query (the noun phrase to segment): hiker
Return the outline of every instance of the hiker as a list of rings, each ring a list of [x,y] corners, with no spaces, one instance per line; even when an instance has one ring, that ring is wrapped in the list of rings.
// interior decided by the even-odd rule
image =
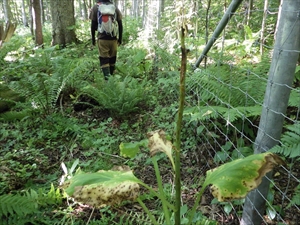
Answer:
[[[102,70],[105,79],[107,80],[109,76],[113,74],[115,67],[117,52],[118,45],[122,44],[122,34],[123,30],[122,19],[122,15],[119,9],[109,0],[97,0],[97,4],[95,4],[91,10],[90,16],[91,22],[91,26],[92,44],[98,46],[100,66]],[[96,31],[98,31],[97,42],[95,36]]]

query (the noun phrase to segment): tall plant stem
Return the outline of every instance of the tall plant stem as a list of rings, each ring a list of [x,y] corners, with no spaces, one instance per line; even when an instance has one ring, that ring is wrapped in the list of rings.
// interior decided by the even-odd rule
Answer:
[[[162,205],[165,218],[166,224],[171,224],[170,218],[169,211],[167,204],[167,200],[166,200],[163,188],[163,186],[162,182],[158,165],[157,160],[155,155],[153,158],[152,156],[152,161],[154,166],[156,177],[156,179],[158,183],[159,193]]]
[[[147,207],[138,196],[137,201],[141,206],[145,212],[146,212],[150,219],[153,225],[159,225],[159,224],[156,220],[152,213],[151,213]]]
[[[181,60],[180,81],[180,91],[179,106],[177,122],[176,131],[175,153],[175,189],[176,193],[175,198],[175,225],[180,225],[181,223],[180,209],[181,207],[181,175],[180,171],[181,167],[180,163],[181,133],[182,121],[184,105],[185,97],[185,79],[187,63],[187,51],[185,47],[185,29],[182,25],[181,30],[181,54],[182,52]]]
[[[204,184],[199,192],[198,191],[197,197],[194,204],[189,216],[189,220],[188,225],[191,225],[194,217],[195,213],[200,201],[203,194],[207,186],[208,185]]]

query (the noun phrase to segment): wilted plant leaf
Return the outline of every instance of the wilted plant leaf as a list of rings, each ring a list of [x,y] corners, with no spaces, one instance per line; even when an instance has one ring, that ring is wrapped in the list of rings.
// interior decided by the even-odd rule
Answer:
[[[138,197],[139,193],[139,184],[141,181],[133,175],[132,171],[102,171],[102,170],[95,173],[84,173],[78,174],[74,176],[69,180],[68,185],[63,187],[68,195],[73,198],[77,201],[91,206],[100,208],[108,205],[112,205],[119,204],[123,201],[128,200],[134,201]]]
[[[252,155],[242,159],[238,159],[231,162],[225,164],[217,168],[207,171],[206,181],[205,179],[204,186],[212,184],[211,189],[213,196],[217,198],[221,202],[226,201],[230,201],[234,199],[243,198],[247,195],[248,192],[258,187],[262,180],[262,177],[268,172],[272,170],[275,166],[284,164],[284,161],[278,156],[272,153],[268,152],[267,153],[257,154]]]
[[[158,130],[156,131],[150,132],[147,134],[148,138],[149,141],[148,146],[150,150],[150,155],[152,156],[159,152],[163,152],[167,155],[171,162],[174,170],[175,170],[175,166],[174,161],[172,155],[172,143],[168,140],[166,138],[165,132],[162,130]]]

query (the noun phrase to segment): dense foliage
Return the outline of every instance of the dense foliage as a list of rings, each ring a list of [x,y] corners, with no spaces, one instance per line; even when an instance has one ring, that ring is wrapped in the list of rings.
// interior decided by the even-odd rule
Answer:
[[[169,43],[165,40],[157,41],[153,40],[146,44],[138,35],[138,20],[128,25],[124,38],[124,44],[119,49],[116,75],[106,82],[103,78],[98,64],[97,49],[91,46],[88,36],[89,23],[81,21],[81,29],[77,31],[81,43],[70,45],[63,49],[45,44],[44,48],[35,48],[26,27],[0,49],[0,78],[0,105],[3,110],[0,115],[0,159],[0,219],[7,224],[53,224],[151,224],[150,218],[134,205],[123,205],[123,210],[111,207],[95,210],[67,198],[58,187],[62,176],[73,175],[78,167],[87,172],[110,169],[115,165],[126,165],[145,172],[143,179],[146,183],[154,169],[149,166],[148,154],[144,150],[132,160],[119,155],[119,143],[139,141],[145,139],[148,131],[163,129],[173,139],[179,92],[179,72],[180,62],[178,42],[173,34],[175,28],[169,28],[169,40],[173,38],[174,43]],[[237,45],[227,45],[225,49],[238,52],[235,60],[241,64],[231,66],[232,54],[221,53],[217,45],[211,54],[211,61],[205,70],[195,70],[188,68],[186,105],[182,135],[182,144],[183,158],[191,157],[191,162],[187,162],[186,174],[191,176],[200,169],[196,167],[198,157],[192,158],[199,148],[211,148],[202,144],[204,140],[212,144],[217,143],[222,147],[210,159],[217,164],[248,155],[252,153],[251,143],[255,138],[255,130],[252,125],[258,123],[270,60],[266,57],[253,64],[251,57],[257,54],[258,47],[255,43],[255,34],[248,26],[240,34],[229,33],[225,40],[249,40]],[[282,141],[286,148],[276,148],[272,151],[283,154],[287,159],[299,160],[299,153],[291,151],[295,146],[299,148],[299,124],[287,126]],[[161,204],[151,193],[145,192],[143,196],[156,216],[162,219]],[[295,117],[297,104],[299,76],[295,81],[295,88],[291,96],[289,113]],[[197,224],[216,224],[214,217],[198,212],[195,217]],[[196,188],[201,181],[200,176],[184,182],[186,188]],[[202,40],[188,36],[187,41],[191,46],[199,46],[203,44]],[[166,198],[173,199],[172,186],[166,182],[164,186]],[[226,123],[232,123],[234,127],[242,127],[247,137],[237,134],[235,129],[226,127]],[[292,195],[293,204],[299,204],[299,184]],[[233,209],[232,205],[220,205],[228,215]],[[45,26],[45,40],[51,40],[49,29]],[[223,132],[233,137],[230,141],[222,139]],[[61,168],[62,163],[66,164],[68,175]],[[159,161],[166,162],[166,156],[160,155]],[[191,48],[191,57],[199,50]],[[163,166],[165,173],[170,169],[168,164]],[[242,202],[235,202],[235,207],[239,208]],[[172,10],[165,12],[172,18]],[[183,217],[186,212],[184,205],[182,211]],[[159,30],[156,36],[163,37]],[[241,93],[246,93],[249,98],[245,98]],[[207,114],[210,109],[212,113]]]

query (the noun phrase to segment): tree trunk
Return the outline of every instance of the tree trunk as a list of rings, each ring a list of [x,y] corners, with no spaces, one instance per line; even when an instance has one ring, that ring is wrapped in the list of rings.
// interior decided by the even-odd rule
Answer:
[[[138,18],[139,13],[138,12],[139,1],[137,0],[133,0],[132,7],[132,16],[136,18]]]
[[[35,41],[36,45],[42,45],[43,43],[43,37],[42,26],[42,22],[41,9],[40,0],[32,0],[33,14],[32,12],[33,17],[34,27]]]
[[[145,0],[142,0],[142,26],[145,27],[146,17],[146,5]]]
[[[161,14],[164,13],[165,9],[165,0],[161,0],[161,7],[160,5],[161,10]]]
[[[162,1],[157,1],[157,17],[156,22],[157,26],[156,24],[156,29],[160,29],[160,22],[162,7]]]
[[[300,0],[282,0],[282,12],[279,22],[277,35],[274,48],[273,56],[269,72],[268,82],[266,90],[258,132],[255,142],[254,153],[260,153],[268,150],[278,144],[282,131],[283,124],[292,84],[294,78],[296,65],[300,49],[300,29],[299,10],[294,10],[300,8]],[[265,198],[266,200],[269,189],[271,174],[268,174],[268,178],[264,178],[262,182],[258,188],[248,194],[245,201],[243,214],[241,222],[242,225],[259,225],[262,223],[265,210]]]
[[[35,36],[34,29],[33,13],[33,5],[31,0],[29,0],[29,12],[30,18],[29,16],[30,20],[30,27],[31,35],[34,37]]]
[[[88,14],[86,0],[83,0],[82,3],[82,14],[84,15],[82,15],[84,19],[84,20],[88,20]]]
[[[10,0],[3,0],[4,11],[4,15],[5,23],[12,21],[13,18],[11,9],[10,4]]]
[[[40,0],[41,15],[42,24],[44,24],[46,20],[44,6],[44,1],[42,0]]]
[[[249,25],[249,23],[253,8],[253,0],[249,0],[249,2],[247,8],[247,15],[246,13],[247,16],[246,21],[246,25],[250,26]]]
[[[260,54],[262,57],[263,53],[264,37],[265,26],[266,22],[268,7],[268,0],[265,0],[264,4],[264,8],[263,17],[261,30],[260,41]]]
[[[28,20],[26,15],[25,4],[25,0],[22,0],[22,15],[23,25],[26,27],[30,26],[28,24]]]
[[[4,28],[3,24],[0,24],[0,49],[4,41],[5,42],[6,42],[10,40],[10,39],[13,35],[16,29],[16,24],[10,23],[12,22],[7,22],[5,27]]]
[[[88,7],[89,9],[92,8],[93,4],[92,6],[92,1],[90,0],[88,2]]]
[[[193,25],[194,27],[193,32],[193,36],[196,38],[198,34],[198,16],[197,16],[199,9],[199,4],[202,4],[200,3],[196,0],[193,0],[193,19],[194,17]],[[164,7],[163,5],[162,7]]]
[[[64,47],[68,44],[69,44],[73,43],[78,41],[77,40],[75,30],[74,6],[74,0],[62,0],[58,1],[56,0],[52,0],[50,1],[52,20],[52,45],[61,45],[59,46]]]

